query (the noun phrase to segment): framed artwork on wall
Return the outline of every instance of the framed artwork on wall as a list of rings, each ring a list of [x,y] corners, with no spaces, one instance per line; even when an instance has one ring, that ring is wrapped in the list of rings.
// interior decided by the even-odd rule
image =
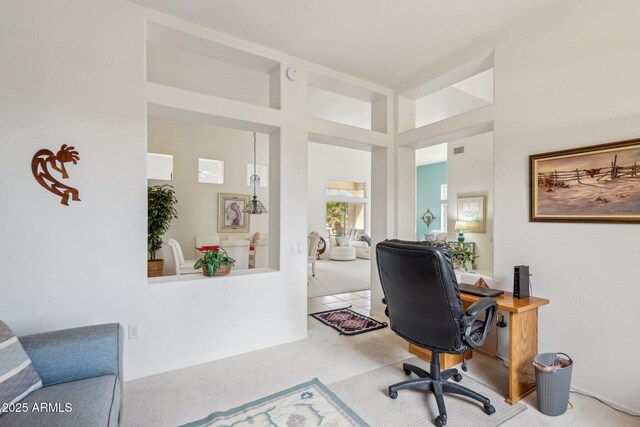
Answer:
[[[244,212],[250,200],[250,195],[226,193],[218,193],[218,233],[248,233],[250,229],[249,225],[250,215]]]
[[[474,233],[485,233],[485,196],[475,196],[473,197],[458,197],[457,202],[457,221],[462,221],[466,222],[465,232]]]
[[[530,156],[530,221],[571,222],[640,223],[640,139],[631,140],[539,154]]]

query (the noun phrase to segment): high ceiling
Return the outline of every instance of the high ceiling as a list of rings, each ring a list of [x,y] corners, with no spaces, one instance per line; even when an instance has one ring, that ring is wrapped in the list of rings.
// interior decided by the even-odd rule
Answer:
[[[234,36],[374,82],[394,88],[407,77],[423,70],[428,66],[452,55],[475,43],[492,40],[534,16],[544,12],[564,0],[129,0],[134,2]]]

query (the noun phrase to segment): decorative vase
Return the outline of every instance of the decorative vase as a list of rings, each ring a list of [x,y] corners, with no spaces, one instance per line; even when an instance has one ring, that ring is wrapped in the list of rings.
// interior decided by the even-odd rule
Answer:
[[[148,265],[147,276],[150,277],[158,277],[162,276],[163,272],[164,261],[163,259],[160,259],[156,260],[148,260]]]

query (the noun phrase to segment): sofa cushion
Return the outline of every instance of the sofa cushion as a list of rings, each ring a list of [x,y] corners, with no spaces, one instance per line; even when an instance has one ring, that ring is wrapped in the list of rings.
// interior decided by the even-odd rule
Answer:
[[[350,246],[350,242],[349,238],[345,237],[337,237],[336,239],[338,246]]]
[[[106,375],[49,386],[34,392],[18,403],[27,408],[27,412],[8,412],[0,417],[0,427],[8,426],[23,427],[37,427],[42,426],[52,427],[83,426],[108,427],[117,426],[120,409],[120,386],[118,377],[114,375]]]
[[[14,403],[20,400],[35,390],[42,388],[42,381],[39,375],[33,366],[30,358],[13,332],[3,321],[0,321],[0,405],[5,404]],[[0,416],[2,416],[2,407],[0,407]]]

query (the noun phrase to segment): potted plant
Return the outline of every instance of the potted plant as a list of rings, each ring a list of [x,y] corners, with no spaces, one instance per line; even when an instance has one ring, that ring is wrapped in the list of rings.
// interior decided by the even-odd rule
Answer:
[[[235,264],[235,260],[228,255],[224,248],[217,246],[204,246],[196,249],[204,253],[204,257],[196,261],[193,268],[202,268],[204,276],[219,276],[228,275],[232,266]]]
[[[156,259],[156,255],[163,245],[162,236],[168,231],[171,221],[177,217],[177,212],[175,208],[177,201],[173,187],[171,185],[165,184],[166,185],[148,186],[148,193],[148,277],[156,277],[162,275],[164,263],[164,259]]]
[[[453,242],[451,243],[447,243],[447,246],[451,252],[455,268],[462,268],[466,271],[470,271],[466,263],[471,262],[471,271],[473,272],[477,269],[476,260],[479,256],[473,252],[470,247],[466,246],[459,242]]]

